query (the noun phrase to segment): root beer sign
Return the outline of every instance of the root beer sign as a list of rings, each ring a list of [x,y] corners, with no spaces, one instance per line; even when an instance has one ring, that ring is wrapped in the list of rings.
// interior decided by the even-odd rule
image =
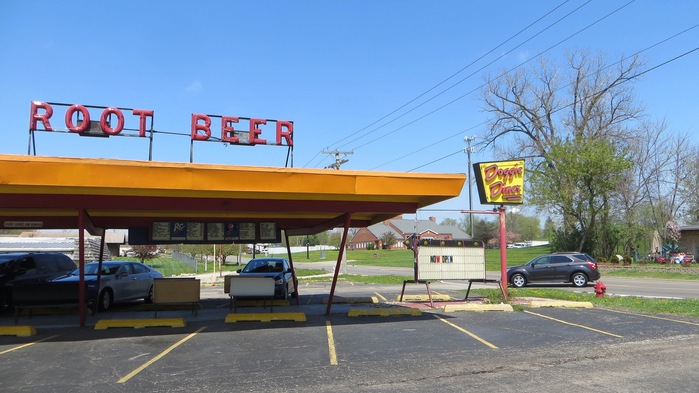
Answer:
[[[516,161],[486,162],[473,164],[473,168],[481,204],[506,205],[515,205],[523,203],[524,193],[524,160]]]
[[[114,136],[132,134],[129,136],[147,137],[149,133],[156,132],[152,128],[154,111],[149,109],[141,109],[93,106],[89,105],[52,103],[35,101],[31,103],[29,125],[30,131],[60,131],[95,136]],[[216,141],[229,144],[250,145],[266,144],[293,147],[293,122],[285,120],[275,120],[218,115],[192,114],[189,135],[192,141]],[[263,132],[272,136],[272,132],[265,132],[264,127],[269,123],[275,123],[273,138],[265,138]],[[65,108],[62,119],[54,118],[54,107]]]

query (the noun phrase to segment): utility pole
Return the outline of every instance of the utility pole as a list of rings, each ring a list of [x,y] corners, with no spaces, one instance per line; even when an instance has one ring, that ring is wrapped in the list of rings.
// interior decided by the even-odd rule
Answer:
[[[472,171],[471,154],[474,150],[470,143],[478,137],[474,135],[470,137],[464,137],[464,141],[469,145],[463,150],[467,153],[468,159],[467,175],[468,183],[468,193],[469,207],[469,211],[473,211],[472,202],[472,177],[471,175]],[[470,235],[473,239],[474,233],[473,214],[469,212],[470,231]]]
[[[328,154],[333,155],[335,159],[335,163],[329,165],[324,168],[327,169],[332,169],[339,170],[341,165],[346,164],[349,160],[343,158],[348,155],[353,154],[353,151],[345,152],[336,150],[328,151],[324,149],[322,152],[324,154]]]

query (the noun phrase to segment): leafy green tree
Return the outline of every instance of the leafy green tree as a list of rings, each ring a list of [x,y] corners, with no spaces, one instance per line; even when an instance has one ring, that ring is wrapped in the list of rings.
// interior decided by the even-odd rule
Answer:
[[[493,240],[498,240],[500,231],[499,226],[499,222],[495,221],[482,219],[474,216],[474,238],[483,241],[487,246],[491,244]]]
[[[381,242],[382,240],[383,249],[391,249],[391,248],[397,241],[397,239],[394,233],[389,231],[385,231],[380,237]]]
[[[440,225],[451,226],[453,226],[458,227],[458,223],[456,219],[450,218],[444,218],[440,223]]]

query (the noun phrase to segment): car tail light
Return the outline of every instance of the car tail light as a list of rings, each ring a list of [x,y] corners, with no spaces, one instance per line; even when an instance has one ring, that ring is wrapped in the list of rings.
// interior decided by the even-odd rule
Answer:
[[[596,262],[592,262],[588,261],[587,263],[590,267],[591,269],[596,270],[597,268],[597,264]]]

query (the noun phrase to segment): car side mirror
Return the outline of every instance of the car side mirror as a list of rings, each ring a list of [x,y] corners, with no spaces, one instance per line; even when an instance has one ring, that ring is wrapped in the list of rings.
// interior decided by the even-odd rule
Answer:
[[[237,268],[236,273],[241,273],[242,269],[238,269]]]
[[[119,272],[116,277],[118,279],[125,277],[129,275],[128,272],[122,271],[123,272]]]

